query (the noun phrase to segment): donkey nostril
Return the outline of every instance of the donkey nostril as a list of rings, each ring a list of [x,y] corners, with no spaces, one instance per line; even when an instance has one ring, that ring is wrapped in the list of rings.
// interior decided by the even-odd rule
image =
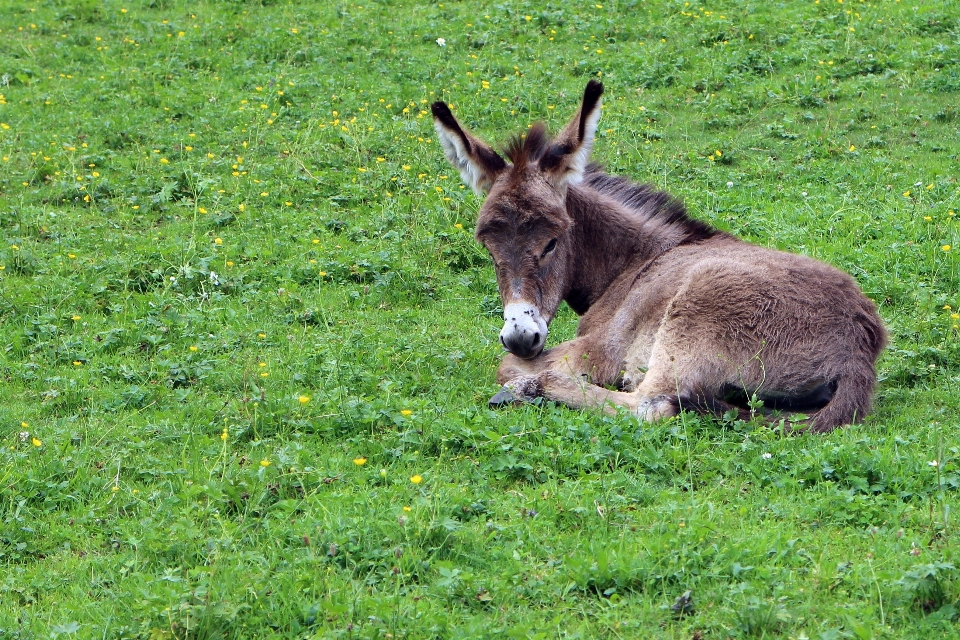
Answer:
[[[498,337],[500,337],[500,341],[502,345],[506,348],[507,347],[506,342],[503,335],[502,334]]]
[[[537,332],[533,334],[533,344],[535,345],[539,344],[540,340],[540,334],[541,333]]]

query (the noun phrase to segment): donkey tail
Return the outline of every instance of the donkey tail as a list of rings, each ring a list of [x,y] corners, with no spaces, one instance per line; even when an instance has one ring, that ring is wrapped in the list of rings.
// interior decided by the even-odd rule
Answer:
[[[876,376],[872,365],[868,365],[843,375],[837,382],[837,388],[831,400],[822,408],[811,416],[806,422],[806,428],[813,433],[827,433],[840,426],[861,422],[866,415],[870,412],[872,399],[876,382]]]
[[[856,350],[838,379],[836,390],[830,401],[807,421],[808,429],[814,433],[827,433],[840,426],[861,422],[871,410],[872,400],[876,384],[875,361],[888,342],[888,337],[885,329],[873,303],[865,298],[861,298],[862,305],[855,317],[855,324],[859,330],[855,335]]]

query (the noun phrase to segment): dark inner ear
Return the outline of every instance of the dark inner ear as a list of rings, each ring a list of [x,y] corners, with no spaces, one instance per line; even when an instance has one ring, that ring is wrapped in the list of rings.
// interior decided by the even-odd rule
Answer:
[[[506,168],[507,164],[498,154],[484,144],[473,144],[469,137],[456,120],[446,103],[437,100],[431,107],[434,117],[447,129],[455,133],[463,143],[466,153],[471,156],[489,173],[496,173]]]
[[[580,113],[580,120],[578,130],[578,142],[583,142],[585,135],[585,126],[588,115],[592,113],[601,97],[603,93],[603,84],[595,80],[590,80],[585,89],[583,101]]]
[[[556,143],[551,145],[544,153],[538,164],[542,171],[548,172],[559,168],[563,162],[565,157],[573,151],[573,146],[569,143]]]
[[[473,152],[472,146],[468,137],[462,129],[450,110],[447,104],[441,101],[437,101],[432,104],[431,109],[434,116],[444,127],[456,133],[461,140],[465,149],[468,154]]]
[[[507,167],[505,160],[490,148],[482,145],[476,145],[473,150],[480,164],[490,173],[496,173],[501,171]]]

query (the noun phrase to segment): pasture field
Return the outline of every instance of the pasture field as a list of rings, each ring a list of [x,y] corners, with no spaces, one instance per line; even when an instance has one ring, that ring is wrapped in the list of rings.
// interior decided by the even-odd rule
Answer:
[[[960,3],[953,1],[644,2],[626,1],[469,3],[122,0],[0,1],[0,639],[93,638],[792,638],[960,638],[960,260]],[[684,416],[655,425],[546,405],[490,410],[502,320],[492,266],[471,233],[479,201],[445,162],[432,127],[429,103],[445,99],[463,123],[495,143],[542,119],[555,131],[574,113],[588,78],[601,78],[607,90],[594,157],[609,169],[683,197],[693,215],[754,242],[814,256],[851,272],[879,306],[892,340],[880,363],[875,413],[863,424],[822,436],[785,436],[767,425]],[[565,307],[551,328],[550,345],[572,337],[577,317]]]

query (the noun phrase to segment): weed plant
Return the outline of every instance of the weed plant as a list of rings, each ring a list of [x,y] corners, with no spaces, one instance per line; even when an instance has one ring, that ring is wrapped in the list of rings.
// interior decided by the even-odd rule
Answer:
[[[231,1],[3,0],[0,19],[0,639],[39,638],[907,638],[960,637],[957,515],[960,445],[960,4],[954,1],[650,2],[545,3]],[[491,263],[471,235],[479,203],[444,160],[428,114],[431,101],[445,99],[466,125],[496,142],[541,119],[555,131],[571,116],[588,78],[601,78],[608,90],[594,156],[610,170],[682,196],[693,215],[754,242],[816,257],[852,273],[880,308],[893,340],[881,360],[876,412],[864,423],[824,436],[783,437],[775,426],[683,416],[654,426],[545,404],[491,411],[501,312]],[[565,308],[550,329],[553,344],[572,337],[577,317]]]

